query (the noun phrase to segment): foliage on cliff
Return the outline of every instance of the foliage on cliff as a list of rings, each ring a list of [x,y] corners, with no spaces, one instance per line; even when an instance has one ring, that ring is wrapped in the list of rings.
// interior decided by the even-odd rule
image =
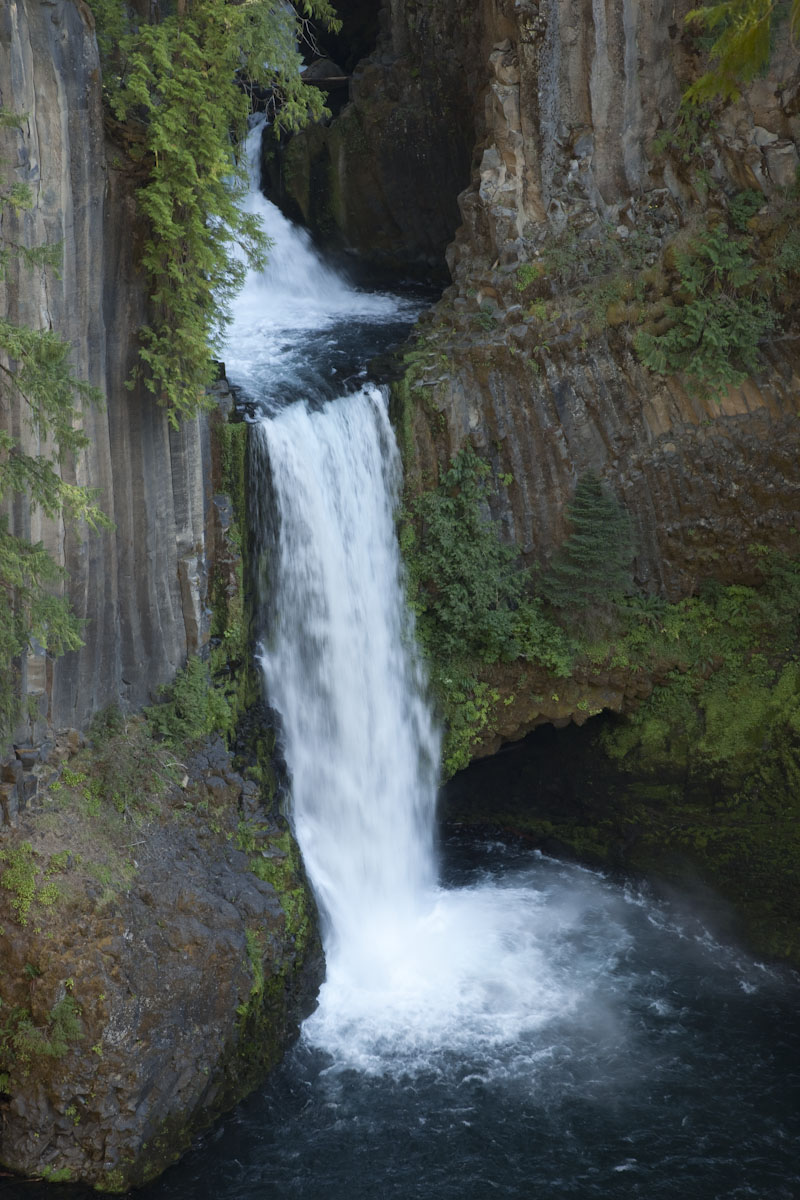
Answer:
[[[75,376],[70,366],[71,348],[54,330],[23,327],[0,315],[0,391],[5,409],[18,408],[24,424],[38,442],[39,453],[30,453],[28,439],[12,428],[0,429],[0,507],[6,507],[21,495],[48,517],[64,516],[93,528],[108,524],[90,489],[65,481],[59,469],[88,442],[79,422],[82,407],[101,402],[99,391]],[[58,654],[81,646],[81,624],[71,611],[67,599],[56,593],[64,574],[44,546],[12,532],[7,515],[0,517],[0,745],[9,733],[21,710],[13,664],[34,641],[48,652]],[[19,262],[30,271],[57,270],[61,250],[58,245],[29,247],[6,233],[33,203],[30,189],[22,183],[0,182],[0,217],[4,217],[0,254],[0,283],[4,280],[12,263]],[[0,128],[13,130],[20,125],[21,117],[0,108]]]
[[[400,538],[408,569],[410,594],[439,709],[445,723],[444,776],[467,765],[476,748],[494,738],[520,688],[571,695],[581,713],[599,712],[592,690],[581,695],[581,681],[610,673],[633,680],[663,680],[652,697],[618,731],[606,752],[622,760],[644,739],[651,750],[659,739],[667,762],[676,733],[692,742],[697,760],[733,784],[737,771],[778,719],[792,726],[797,678],[795,658],[800,571],[794,561],[753,545],[750,553],[764,580],[762,587],[707,585],[701,594],[673,604],[635,591],[630,575],[633,551],[629,518],[624,508],[594,474],[581,477],[567,510],[571,529],[547,570],[523,570],[517,549],[502,542],[498,525],[491,520],[492,478],[488,464],[467,447],[442,474],[438,486],[409,501]],[[679,719],[666,726],[658,712],[664,703],[674,707]]]
[[[123,0],[92,0],[104,62],[104,82],[110,111],[122,125],[130,156],[145,177],[136,196],[148,230],[140,261],[148,279],[152,315],[149,324],[140,330],[141,373],[147,387],[167,408],[173,425],[205,403],[205,388],[211,380],[214,351],[229,318],[229,303],[242,283],[248,264],[256,267],[264,261],[268,243],[255,217],[241,209],[247,176],[237,149],[245,131],[253,88],[270,93],[275,129],[294,129],[324,113],[322,92],[303,83],[297,46],[313,19],[332,29],[338,26],[327,0],[304,0],[296,6],[255,0],[237,4],[222,0],[188,0],[157,24],[139,24]]]
[[[779,0],[719,0],[690,11],[686,21],[707,31],[714,39],[710,49],[710,66],[687,92],[687,101],[703,102],[719,95],[723,100],[737,99],[743,86],[749,83],[768,65],[774,34],[774,27],[786,6]],[[790,35],[796,37],[800,32],[800,0],[792,0],[790,11]]]

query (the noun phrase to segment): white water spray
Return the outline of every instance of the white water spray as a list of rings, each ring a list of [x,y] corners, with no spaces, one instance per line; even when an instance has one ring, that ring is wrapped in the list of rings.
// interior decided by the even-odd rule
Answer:
[[[419,308],[416,302],[377,292],[358,290],[323,261],[305,230],[289,221],[260,191],[260,149],[264,126],[264,118],[256,118],[246,141],[250,189],[243,207],[259,218],[272,243],[265,273],[249,272],[245,285],[231,306],[232,320],[224,350],[233,378],[254,396],[269,396],[276,377],[302,373],[302,337],[330,331],[331,338],[337,336],[336,328],[356,322],[379,324],[396,321],[401,312],[413,313]]]
[[[296,834],[322,911],[327,971],[318,1009],[303,1027],[306,1040],[332,1053],[334,1065],[386,1074],[479,1063],[484,1076],[529,1073],[546,1049],[536,1033],[567,1012],[578,1025],[602,1019],[594,986],[629,943],[611,898],[587,877],[586,887],[549,889],[533,882],[533,871],[450,891],[437,886],[433,840],[438,741],[423,695],[410,618],[405,609],[393,513],[399,478],[398,455],[381,391],[368,387],[324,405],[297,396],[297,402],[264,418],[256,428],[258,506],[275,508],[276,542],[267,564],[275,618],[264,644],[262,661],[267,695],[281,715]],[[255,197],[279,248],[270,274],[249,281],[239,305],[228,356],[232,377],[253,391],[254,363],[286,364],[273,340],[264,351],[253,316],[261,310],[286,317],[313,277],[323,321],[345,301],[356,314],[363,304],[398,305],[392,297],[363,297],[320,263],[303,235]],[[305,308],[291,346],[302,354]],[[579,944],[581,969],[573,969]]]

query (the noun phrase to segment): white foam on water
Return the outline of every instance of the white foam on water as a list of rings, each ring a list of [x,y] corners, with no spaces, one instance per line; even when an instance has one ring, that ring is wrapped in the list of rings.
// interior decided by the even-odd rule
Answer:
[[[394,523],[400,479],[399,456],[381,390],[369,386],[324,405],[304,398],[254,425],[254,511],[271,512],[276,531],[266,568],[270,610],[276,614],[260,652],[266,693],[280,716],[292,791],[292,821],[321,911],[327,970],[317,1010],[304,1024],[305,1042],[329,1052],[333,1071],[350,1068],[373,1074],[450,1070],[466,1078],[531,1077],[548,1057],[565,1062],[564,1079],[578,1079],[581,1054],[594,1078],[604,1057],[627,1036],[621,1014],[634,979],[626,969],[631,911],[642,906],[654,923],[665,920],[658,906],[631,891],[623,893],[588,871],[562,870],[535,859],[524,869],[453,890],[438,886],[434,834],[439,737],[425,698],[424,679],[404,598],[402,569]],[[267,275],[250,279],[236,308],[229,355],[234,374],[248,375],[257,359],[274,351],[262,344],[270,330],[291,331],[325,323],[339,314],[378,313],[388,298],[364,297],[322,263],[305,236],[254,191],[250,205],[263,214],[275,243]],[[642,985],[648,1004],[668,1003],[669,983],[648,976]]]
[[[344,276],[327,265],[314,246],[309,233],[286,218],[277,206],[266,198],[259,188],[261,142],[264,131],[264,118],[258,118],[252,126],[245,145],[251,186],[242,207],[258,217],[271,242],[267,267],[264,272],[248,271],[244,286],[231,305],[232,321],[222,351],[233,382],[252,389],[296,349],[297,340],[305,333],[320,331],[341,322],[369,321],[375,323],[395,321],[402,312],[415,311],[418,303],[389,294],[356,289]]]
[[[530,873],[516,884],[508,878],[450,890],[438,886],[433,830],[439,740],[427,705],[404,597],[393,515],[399,480],[398,453],[380,390],[370,387],[315,410],[300,402],[265,420],[254,430],[278,516],[277,547],[268,560],[276,618],[261,660],[270,701],[281,713],[286,758],[292,775],[292,820],[322,912],[328,973],[317,1010],[304,1026],[305,1040],[332,1053],[336,1064],[376,1072],[428,1069],[443,1055],[494,1056],[481,1069],[506,1073],[543,1049],[529,1039],[546,1024],[584,1007],[588,990],[627,940],[621,928],[615,941],[605,919],[601,942],[592,945],[592,926],[600,906],[607,919],[613,901],[592,876],[553,895],[533,884]],[[576,976],[571,938],[581,943],[582,968]]]

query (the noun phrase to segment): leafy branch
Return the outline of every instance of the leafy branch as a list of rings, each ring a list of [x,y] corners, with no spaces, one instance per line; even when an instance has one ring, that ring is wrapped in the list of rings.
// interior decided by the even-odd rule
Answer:
[[[332,29],[340,27],[327,0],[304,0],[295,7],[266,0],[191,0],[158,24],[137,26],[133,14],[121,0],[92,0],[104,62],[106,92],[113,117],[137,131],[128,151],[147,175],[136,196],[148,231],[140,263],[147,276],[151,309],[150,322],[140,330],[141,374],[148,389],[166,406],[173,426],[206,404],[205,391],[212,378],[214,351],[230,318],[230,303],[243,282],[248,265],[259,269],[264,263],[269,244],[256,218],[242,210],[247,178],[236,149],[247,127],[250,91],[256,86],[271,94],[275,130],[294,129],[325,114],[322,93],[303,82],[297,41],[313,19]]]
[[[687,14],[686,21],[715,34],[715,40],[710,48],[710,67],[688,90],[684,99],[691,103],[703,102],[718,96],[725,100],[734,100],[739,97],[742,86],[748,84],[768,65],[771,49],[773,28],[782,6],[778,0],[720,0],[714,3],[694,9]],[[800,0],[792,0],[790,12],[790,36],[797,37],[800,33]]]

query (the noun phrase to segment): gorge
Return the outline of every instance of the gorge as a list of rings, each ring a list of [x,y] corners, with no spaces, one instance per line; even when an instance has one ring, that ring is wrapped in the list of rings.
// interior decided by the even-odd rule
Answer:
[[[151,1194],[255,1195],[267,1180],[286,1194],[523,1194],[674,1195],[792,1195],[793,974],[725,944],[743,936],[764,955],[797,962],[797,395],[793,171],[797,157],[797,55],[787,39],[766,75],[698,132],[687,162],[677,104],[701,54],[662,6],[504,5],[384,4],[376,26],[356,6],[350,104],[266,156],[277,199],[344,263],[435,277],[445,249],[453,282],[416,323],[413,341],[371,369],[393,379],[390,396],[368,381],[367,359],[405,334],[424,306],[418,290],[358,289],[319,260],[308,239],[271,209],[272,263],[235,301],[219,415],[198,415],[174,428],[143,386],[122,390],[147,302],[134,237],[119,239],[121,211],[137,230],[132,181],[102,142],[96,53],[89,10],[66,0],[53,6],[12,3],[1,40],[2,104],[35,112],[16,161],[41,192],[33,219],[61,225],[71,255],[61,278],[7,284],[9,312],[64,327],[108,397],[73,478],[101,485],[116,528],[94,541],[17,506],[13,517],[65,562],[74,606],[93,621],[84,648],[55,660],[30,647],[19,680],[36,704],[3,770],[4,985],[2,1162],[25,1174],[117,1191],[148,1183],[264,1075],[311,1006],[321,975],[315,911],[279,802],[287,802],[320,909],[328,976],[300,1043],[267,1086]],[[746,379],[730,346],[731,373],[705,392],[685,369],[662,373],[641,349],[676,327],[691,304],[689,263],[718,253],[722,227],[735,255],[720,290],[770,320]],[[574,521],[576,485],[596,479],[604,511],[632,533],[626,600],[593,599],[591,617],[543,600]],[[438,733],[426,707],[431,697],[445,725],[446,774],[481,759],[447,788],[440,879],[433,821]],[[736,916],[718,936],[698,897],[709,883],[733,904]],[[433,687],[426,693],[399,587],[406,576]],[[199,652],[143,725],[135,714],[189,653]],[[402,453],[401,567],[391,527],[400,478],[390,412]],[[120,774],[123,753],[162,772],[162,783]],[[266,704],[250,658],[257,644]]]

